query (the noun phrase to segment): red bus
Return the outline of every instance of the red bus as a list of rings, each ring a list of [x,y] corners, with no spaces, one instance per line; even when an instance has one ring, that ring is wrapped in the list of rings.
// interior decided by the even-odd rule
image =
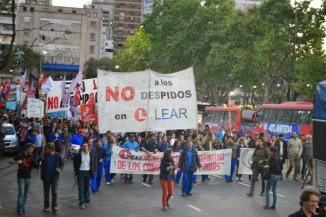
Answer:
[[[268,138],[275,135],[283,134],[286,140],[290,139],[293,132],[298,132],[296,133],[306,135],[312,133],[312,118],[313,102],[285,102],[280,104],[264,104],[258,107],[255,118],[255,122],[256,128],[253,129],[253,135],[256,133],[263,133]]]
[[[240,122],[242,113],[242,109],[238,107],[206,107],[203,116],[203,123],[209,125],[211,130],[215,133],[223,126],[227,128],[230,128],[229,120],[229,116],[230,114],[231,122],[231,128],[234,129],[238,130],[240,126]]]

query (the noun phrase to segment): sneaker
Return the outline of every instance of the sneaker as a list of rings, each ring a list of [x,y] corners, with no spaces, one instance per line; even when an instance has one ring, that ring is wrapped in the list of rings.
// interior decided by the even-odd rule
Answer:
[[[263,191],[260,195],[260,196],[264,196],[264,192]]]
[[[110,182],[106,182],[106,185],[110,185],[111,183]]]
[[[188,196],[192,196],[192,193],[189,192],[185,194]]]
[[[244,181],[244,179],[240,178],[237,180],[241,182],[242,181]]]
[[[251,193],[247,193],[247,195],[246,193],[247,197],[252,197],[254,195]]]
[[[186,193],[182,193],[182,197],[186,197],[187,196]]]
[[[275,206],[271,206],[270,209],[275,210],[277,208]]]
[[[168,208],[167,207],[163,207],[163,211],[168,211]]]
[[[79,207],[81,209],[85,209],[85,205],[84,204],[80,204]]]
[[[270,208],[269,205],[266,205],[262,207],[265,209],[269,209]]]
[[[58,211],[58,206],[54,206],[52,210],[53,211]]]
[[[49,208],[45,208],[44,207],[43,212],[50,212],[52,210]]]

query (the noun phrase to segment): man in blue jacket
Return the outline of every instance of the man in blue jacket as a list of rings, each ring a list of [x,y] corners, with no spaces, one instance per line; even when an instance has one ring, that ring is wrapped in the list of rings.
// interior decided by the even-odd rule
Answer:
[[[60,154],[56,152],[55,151],[55,144],[53,143],[49,143],[45,145],[45,153],[41,158],[42,162],[41,171],[41,178],[43,182],[44,196],[44,207],[43,211],[46,212],[50,212],[50,204],[49,200],[50,190],[51,187],[52,199],[51,206],[53,214],[54,213],[56,213],[58,209],[57,202],[57,193],[58,185],[60,174],[63,169],[64,165],[63,160]]]
[[[135,140],[135,135],[133,134],[130,135],[130,140],[124,143],[122,147],[122,148],[132,151],[136,151],[136,152],[140,150],[140,146],[139,145]],[[125,184],[130,183],[128,184],[132,184],[133,176],[133,174],[125,174]]]
[[[183,174],[182,183],[182,196],[192,196],[191,192],[193,183],[193,178],[194,174],[201,166],[197,151],[193,149],[193,145],[192,141],[188,141],[186,150],[183,150],[180,154],[179,164],[178,166],[180,170]]]

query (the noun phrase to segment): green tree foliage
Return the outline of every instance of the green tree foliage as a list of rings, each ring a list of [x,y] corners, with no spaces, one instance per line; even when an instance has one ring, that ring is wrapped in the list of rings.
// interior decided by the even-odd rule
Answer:
[[[135,71],[150,68],[158,72],[171,73],[192,66],[194,67],[197,87],[203,95],[208,96],[210,101],[215,104],[223,104],[227,99],[227,94],[235,88],[240,87],[246,92],[262,95],[264,103],[278,102],[290,98],[291,91],[296,90],[295,96],[304,95],[309,100],[314,88],[307,89],[307,83],[314,85],[325,77],[325,52],[322,48],[322,41],[325,36],[325,1],[321,8],[317,9],[310,8],[310,0],[305,0],[292,7],[289,0],[267,0],[260,6],[244,13],[236,11],[233,0],[207,0],[203,5],[201,0],[165,0],[162,4],[158,3],[154,6],[153,13],[146,18],[142,28],[125,42],[125,49],[120,52],[116,60],[122,71]]]
[[[97,76],[97,69],[101,69],[107,71],[113,71],[114,67],[114,63],[112,59],[106,58],[104,58],[97,60],[93,58],[91,58],[85,63],[84,68],[84,73],[87,79],[88,78],[96,78]]]

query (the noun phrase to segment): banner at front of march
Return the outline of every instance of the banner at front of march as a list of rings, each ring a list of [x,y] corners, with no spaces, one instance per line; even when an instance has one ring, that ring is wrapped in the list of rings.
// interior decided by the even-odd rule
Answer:
[[[241,148],[240,151],[240,156],[239,167],[238,174],[243,174],[252,175],[252,171],[251,167],[253,162],[252,161],[252,157],[255,150],[254,148]]]
[[[168,74],[160,74],[149,70],[139,72],[125,73],[107,72],[102,70],[98,70],[98,103],[99,129],[100,133],[104,133],[108,130],[115,132],[133,132],[166,130],[177,129],[197,129],[197,99],[196,92],[193,69],[190,68],[179,72]]]
[[[160,173],[160,168],[161,158],[163,157],[163,153],[159,153],[153,154],[148,157],[146,153],[139,151],[140,152],[130,151],[117,146],[113,146],[110,169],[111,173],[134,174],[149,174],[156,175]],[[229,174],[231,170],[231,149],[225,149],[223,150],[198,152],[199,158],[202,166],[201,170],[197,171],[195,175],[201,175],[205,174],[212,175],[222,175]],[[179,153],[175,152],[177,153],[173,153],[173,157],[177,167],[179,160]]]

